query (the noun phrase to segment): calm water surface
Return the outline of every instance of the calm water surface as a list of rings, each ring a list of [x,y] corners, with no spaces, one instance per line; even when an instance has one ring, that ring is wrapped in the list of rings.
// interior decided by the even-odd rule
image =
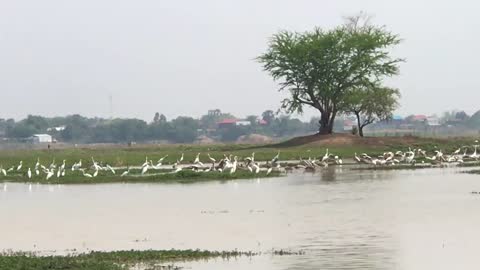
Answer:
[[[273,249],[286,249],[294,251],[305,251],[304,255],[276,256],[265,255],[228,261],[220,260],[179,264],[189,269],[447,269],[479,269],[478,251],[480,247],[480,195],[471,194],[472,191],[480,191],[480,176],[459,173],[461,169],[430,169],[411,171],[352,171],[346,168],[328,168],[316,174],[294,174],[278,179],[244,180],[183,185],[147,184],[63,185],[0,184],[0,249],[43,251],[143,249],[191,249],[266,251]]]

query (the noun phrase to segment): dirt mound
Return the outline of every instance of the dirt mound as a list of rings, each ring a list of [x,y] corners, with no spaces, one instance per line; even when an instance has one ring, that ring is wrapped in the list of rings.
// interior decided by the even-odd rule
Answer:
[[[206,136],[199,136],[195,142],[193,143],[196,144],[214,144],[216,141],[211,138],[210,138]]]
[[[373,146],[371,147],[380,146],[378,147],[389,145],[412,145],[426,141],[426,139],[413,136],[393,137],[361,137],[350,134],[336,134],[322,135],[316,134],[312,135],[299,137],[294,138],[276,145],[278,147],[289,147],[305,145],[324,146],[350,146],[354,145],[361,146]],[[430,142],[441,143],[443,139],[428,139]]]
[[[249,135],[244,135],[239,137],[236,142],[242,144],[259,144],[270,143],[273,141],[271,137],[266,136],[257,134],[251,134]]]

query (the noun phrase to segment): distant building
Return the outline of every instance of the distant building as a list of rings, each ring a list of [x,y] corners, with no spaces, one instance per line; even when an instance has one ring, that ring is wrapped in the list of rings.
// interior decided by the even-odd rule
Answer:
[[[260,119],[259,121],[258,119],[258,124],[261,125],[266,125],[270,124],[266,121],[262,119]]]
[[[226,128],[236,126],[237,119],[236,121],[236,119],[225,119],[217,123],[218,127],[221,128]]]
[[[426,120],[428,125],[431,126],[440,126],[440,121],[438,117],[436,116],[428,116]]]
[[[354,121],[350,119],[345,119],[343,122],[343,130],[346,131],[350,131],[355,127],[357,126],[355,122],[356,121]]]
[[[251,122],[246,120],[238,120],[237,122],[236,120],[236,125],[239,126],[247,126],[251,125]]]
[[[221,121],[217,123],[217,124],[219,128],[226,128],[236,126],[247,126],[251,125],[251,122],[246,120],[232,119],[225,119]]]
[[[60,126],[56,127],[51,127],[46,130],[49,131],[59,131],[57,132],[65,130],[66,127],[64,126]]]
[[[30,138],[33,143],[52,143],[53,141],[53,139],[51,135],[47,134],[35,134]]]
[[[413,122],[423,122],[427,121],[427,118],[429,118],[425,115],[412,115],[409,120]]]

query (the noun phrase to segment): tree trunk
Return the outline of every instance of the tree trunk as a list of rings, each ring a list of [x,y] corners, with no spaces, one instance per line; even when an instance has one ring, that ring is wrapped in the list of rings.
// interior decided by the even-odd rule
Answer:
[[[324,135],[328,134],[332,134],[333,132],[334,121],[335,117],[335,113],[330,111],[326,111],[323,113],[321,113],[321,117],[319,121],[320,126],[319,129],[319,134]]]
[[[360,113],[359,115],[359,113],[355,113],[357,119],[358,133],[360,137],[364,137],[363,131],[363,127],[365,126],[361,125]]]

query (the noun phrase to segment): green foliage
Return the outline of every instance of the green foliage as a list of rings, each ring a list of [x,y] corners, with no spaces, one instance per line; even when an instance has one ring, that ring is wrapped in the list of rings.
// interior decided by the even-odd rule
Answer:
[[[63,270],[67,269],[72,270],[122,270],[131,269],[137,265],[141,264],[149,269],[157,268],[156,264],[160,263],[196,260],[214,258],[227,258],[242,256],[253,256],[257,254],[251,252],[229,251],[220,252],[216,251],[188,250],[175,250],[171,250],[119,251],[105,252],[93,251],[86,254],[78,254],[63,256],[38,256],[34,254],[26,253],[6,253],[0,254],[0,270]]]
[[[345,111],[354,114],[357,118],[359,136],[363,136],[363,128],[368,125],[380,120],[387,120],[393,118],[393,112],[398,106],[398,100],[400,96],[400,92],[396,89],[378,86],[374,86],[367,88],[361,88],[353,89],[345,100]]]
[[[470,118],[467,123],[470,128],[476,129],[480,130],[480,111],[475,112]]]
[[[350,21],[331,30],[316,28],[312,31],[300,33],[282,31],[276,34],[271,38],[267,52],[260,56],[258,60],[274,79],[280,82],[280,91],[288,91],[290,95],[282,103],[282,108],[288,112],[297,112],[302,113],[305,105],[316,108],[321,113],[320,128],[320,133],[331,133],[336,114],[344,110],[344,101],[352,88],[368,87],[374,82],[398,73],[398,63],[403,60],[390,57],[388,50],[400,42],[399,38],[384,28],[368,24],[360,25],[361,17],[352,17]]]

